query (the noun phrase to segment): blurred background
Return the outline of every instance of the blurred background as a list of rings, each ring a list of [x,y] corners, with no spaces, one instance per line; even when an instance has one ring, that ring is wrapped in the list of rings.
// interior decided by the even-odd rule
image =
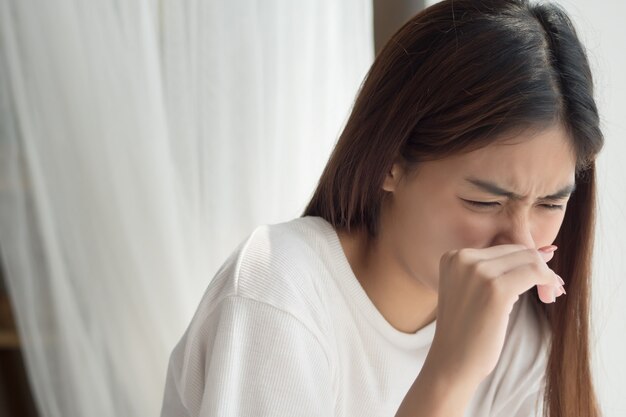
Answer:
[[[389,0],[248,1],[104,0],[60,0],[45,2],[30,0],[0,0],[0,417],[107,417],[159,415],[169,354],[187,326],[209,281],[233,249],[258,225],[287,221],[301,214],[347,118],[356,93],[377,52],[406,20],[434,2]],[[626,192],[624,99],[626,92],[626,37],[620,29],[626,5],[619,1],[561,0],[574,20],[591,59],[606,145],[598,161],[599,204],[594,271],[592,333],[594,377],[605,417],[626,416],[623,382],[626,378],[626,288]]]

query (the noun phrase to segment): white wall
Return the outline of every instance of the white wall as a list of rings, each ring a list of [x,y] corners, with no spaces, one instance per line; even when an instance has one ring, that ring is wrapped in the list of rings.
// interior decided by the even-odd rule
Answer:
[[[598,160],[599,208],[596,238],[596,255],[594,261],[593,307],[592,324],[595,330],[592,341],[595,345],[593,361],[595,381],[601,406],[605,417],[626,417],[626,390],[623,385],[626,377],[626,287],[623,283],[626,278],[626,105],[624,99],[626,95],[626,36],[623,19],[626,14],[626,4],[618,1],[593,2],[589,0],[563,0],[559,1],[572,17],[587,48],[596,86],[596,98],[602,121],[601,126],[605,135],[605,146]]]

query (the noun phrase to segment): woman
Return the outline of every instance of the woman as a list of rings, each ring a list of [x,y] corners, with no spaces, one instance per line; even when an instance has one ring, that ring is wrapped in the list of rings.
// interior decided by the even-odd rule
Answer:
[[[284,223],[258,227],[232,254],[212,280],[190,325],[170,359],[162,416],[577,416],[600,416],[589,367],[589,295],[595,199],[595,159],[603,144],[586,53],[567,14],[555,4],[535,5],[524,0],[441,1],[416,15],[395,34],[375,60],[359,92],[349,118],[303,216]]]

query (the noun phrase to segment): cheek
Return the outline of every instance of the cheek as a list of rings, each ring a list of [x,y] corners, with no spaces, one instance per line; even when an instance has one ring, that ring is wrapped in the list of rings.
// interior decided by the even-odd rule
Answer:
[[[493,237],[495,231],[495,222],[487,216],[479,215],[470,212],[460,205],[447,200],[439,204],[429,207],[429,212],[420,217],[419,233],[421,250],[428,255],[431,260],[438,264],[440,257],[449,250],[467,247],[485,247]]]
[[[462,207],[458,207],[449,215],[447,225],[441,224],[441,230],[444,231],[447,238],[447,250],[462,248],[481,248],[486,246],[495,233],[494,221],[487,216],[482,216],[471,213]]]
[[[545,216],[537,216],[536,220],[535,220],[532,234],[535,241],[540,246],[551,244],[555,239],[561,227],[563,219],[563,215]]]
[[[456,221],[449,211],[440,209],[443,205],[431,199],[413,202],[404,206],[398,207],[391,217],[390,221],[394,233],[390,243],[393,247],[393,251],[398,255],[398,259],[406,270],[424,284],[436,291],[438,283],[438,268],[440,258],[450,244],[450,232],[451,222]]]
[[[400,250],[405,251],[404,255],[409,261],[410,267],[416,275],[421,277],[432,288],[436,290],[438,283],[440,258],[447,251],[464,247],[485,247],[493,235],[493,222],[488,221],[485,216],[473,216],[461,207],[457,208],[448,203],[429,208],[429,212],[413,218],[412,231],[411,236],[407,236],[405,243]]]

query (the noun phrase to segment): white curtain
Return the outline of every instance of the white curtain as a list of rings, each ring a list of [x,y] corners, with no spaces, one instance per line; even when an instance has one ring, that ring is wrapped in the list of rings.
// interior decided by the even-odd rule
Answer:
[[[91,0],[0,0],[0,252],[33,391],[42,417],[108,417],[157,415],[160,410],[168,356],[183,332],[212,276],[233,249],[256,225],[288,220],[301,214],[346,119],[358,88],[373,59],[372,15],[370,0],[261,1],[239,0]]]

